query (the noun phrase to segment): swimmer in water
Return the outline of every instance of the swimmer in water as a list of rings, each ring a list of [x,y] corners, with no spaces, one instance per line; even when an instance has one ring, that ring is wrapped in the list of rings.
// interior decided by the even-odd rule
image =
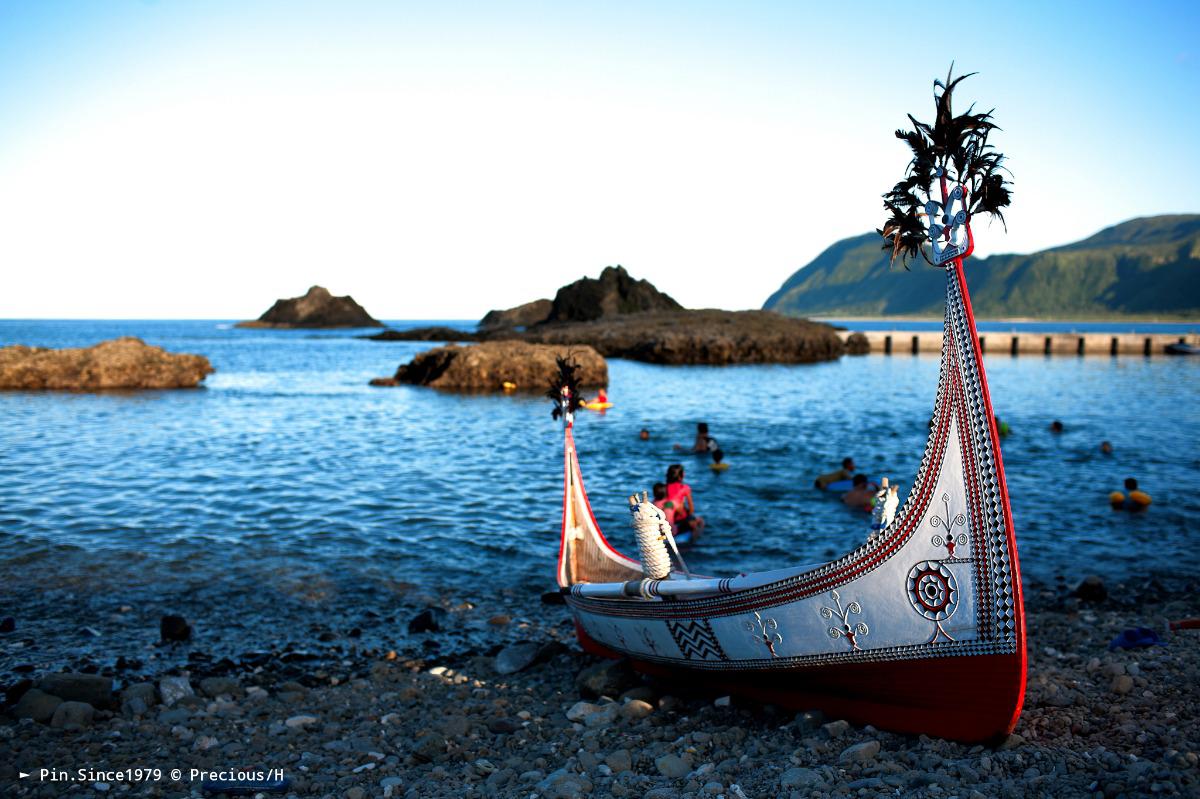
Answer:
[[[663,510],[667,522],[672,525],[672,529],[674,533],[674,521],[676,510],[675,504],[667,498],[667,489],[665,484],[660,482],[653,485],[652,490],[654,499],[653,504]]]
[[[1139,489],[1137,479],[1128,476],[1123,483],[1127,494],[1117,491],[1112,492],[1108,497],[1113,510],[1126,510],[1132,512],[1144,511],[1152,502],[1151,497]]]
[[[729,464],[724,462],[724,451],[718,448],[711,452],[712,462],[709,467],[715,472],[720,472],[729,469]]]
[[[685,471],[681,464],[673,464],[667,469],[666,482],[667,499],[675,504],[675,511],[674,520],[680,534],[690,531],[698,538],[705,526],[704,518],[696,516],[691,487],[684,482]]]
[[[850,507],[870,512],[875,494],[875,489],[868,484],[868,477],[864,474],[856,474],[853,479],[853,488],[842,497],[842,501]]]
[[[853,458],[848,457],[843,459],[841,469],[830,473],[819,476],[815,481],[815,487],[822,490],[831,483],[838,482],[844,480],[850,479],[854,476],[855,468],[855,464]]]
[[[707,453],[719,448],[716,439],[709,435],[709,429],[707,423],[701,422],[697,424],[697,432],[694,442],[689,451],[696,453]],[[686,448],[679,444],[675,444],[674,449],[679,450],[683,450]]]

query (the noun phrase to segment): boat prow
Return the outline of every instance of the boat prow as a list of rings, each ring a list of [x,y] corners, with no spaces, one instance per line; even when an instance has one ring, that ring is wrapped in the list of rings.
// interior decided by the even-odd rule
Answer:
[[[626,657],[642,672],[796,709],[819,709],[830,715],[899,732],[920,733],[969,742],[989,741],[1011,733],[1021,712],[1026,678],[1025,630],[1017,554],[999,444],[961,261],[947,265],[947,299],[942,359],[932,427],[920,469],[905,502],[888,526],[857,549],[832,562],[727,578],[690,579],[676,572],[662,580],[646,579],[641,562],[617,552],[604,537],[592,513],[576,454],[573,425],[567,422],[564,443],[564,504],[557,580],[574,615],[579,641],[588,652],[607,657]]]

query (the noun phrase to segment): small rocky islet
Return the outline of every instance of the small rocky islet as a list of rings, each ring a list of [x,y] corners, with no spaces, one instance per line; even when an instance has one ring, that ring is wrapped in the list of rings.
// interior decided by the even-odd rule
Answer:
[[[84,348],[55,349],[17,345],[0,348],[0,390],[41,391],[85,391],[195,388],[214,370],[208,359],[202,355],[171,353],[133,337],[121,337]]]
[[[420,353],[411,362],[401,365],[393,377],[372,379],[373,386],[394,386],[402,384],[424,385],[442,389],[483,392],[505,390],[544,391],[558,370],[557,359],[572,359],[580,367],[579,384],[586,387],[602,387],[608,384],[607,362],[592,348],[587,346],[535,344],[519,341],[491,341],[463,347],[452,344]]]
[[[0,726],[0,777],[13,797],[60,797],[70,784],[17,780],[16,774],[55,764],[104,770],[143,766],[216,771],[233,765],[282,770],[287,785],[270,796],[364,799],[368,797],[649,797],[653,799],[874,796],[959,797],[1194,796],[1200,788],[1200,632],[1175,633],[1165,646],[1109,651],[1112,637],[1153,617],[1179,618],[1200,615],[1198,586],[1155,581],[1098,591],[1096,580],[1070,594],[1059,587],[1031,583],[1028,594],[1029,682],[1024,711],[1013,736],[986,747],[894,734],[810,711],[791,711],[697,690],[685,684],[641,677],[623,661],[601,661],[579,652],[566,609],[559,605],[444,601],[414,616],[405,648],[337,648],[342,655],[322,662],[276,659],[154,674],[52,673],[9,686]],[[432,654],[426,645],[451,627],[472,626],[490,628],[493,645],[486,651]],[[132,795],[175,797],[220,794],[195,782],[166,780],[134,786]],[[127,785],[96,780],[78,785],[86,792],[130,794]]]
[[[289,329],[296,328],[307,329],[383,327],[382,323],[370,316],[365,309],[350,296],[335,296],[322,286],[314,285],[301,297],[279,299],[256,320],[239,322],[236,326],[240,328],[268,328]]]

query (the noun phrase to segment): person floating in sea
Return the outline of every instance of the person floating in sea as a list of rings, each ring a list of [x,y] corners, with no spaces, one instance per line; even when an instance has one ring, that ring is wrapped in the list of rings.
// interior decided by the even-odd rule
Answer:
[[[729,469],[729,464],[724,462],[724,454],[722,449],[718,448],[712,451],[711,455],[712,459],[712,463],[709,464],[711,470],[715,472],[720,472]]]
[[[639,433],[640,440],[645,441],[650,439],[650,431],[646,428],[642,428]]]
[[[843,459],[842,464],[842,468],[836,471],[817,477],[814,483],[816,488],[824,490],[829,484],[850,479],[854,476],[855,466],[853,458],[848,457]]]
[[[850,507],[869,512],[872,508],[877,488],[869,484],[867,476],[863,474],[856,474],[853,478],[853,488],[843,496],[841,501]]]
[[[1064,427],[1063,423],[1059,420],[1054,420],[1050,426],[1050,431],[1055,434],[1060,434],[1064,431]]]
[[[1131,476],[1124,480],[1124,487],[1128,495],[1116,490],[1109,495],[1110,504],[1114,510],[1126,510],[1132,512],[1139,512],[1145,510],[1152,502],[1151,497],[1139,489],[1137,480]]]
[[[679,533],[691,532],[694,537],[699,537],[705,526],[705,522],[703,518],[696,515],[691,487],[684,482],[685,473],[684,468],[681,464],[673,464],[668,467],[666,475],[666,483],[667,499],[675,505],[674,521]]]
[[[1112,443],[1106,440],[1101,442],[1100,447],[1100,452],[1105,455],[1112,455],[1113,451]]]
[[[709,431],[708,424],[704,422],[697,423],[697,431],[695,440],[689,451],[696,453],[707,453],[719,448],[716,439],[709,435]],[[679,450],[683,450],[687,449],[683,445],[675,444],[674,449]]]

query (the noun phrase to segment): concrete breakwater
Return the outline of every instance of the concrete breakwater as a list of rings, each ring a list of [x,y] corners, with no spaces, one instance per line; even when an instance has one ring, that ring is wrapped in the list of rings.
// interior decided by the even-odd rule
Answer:
[[[988,332],[979,334],[984,354],[1039,355],[1051,355],[1160,356],[1166,354],[1167,345],[1182,343],[1200,346],[1200,334],[1080,333]],[[856,332],[866,337],[872,353],[899,354],[939,353],[941,348],[942,332],[901,330],[881,331],[859,331],[847,330],[838,332],[843,341]]]

